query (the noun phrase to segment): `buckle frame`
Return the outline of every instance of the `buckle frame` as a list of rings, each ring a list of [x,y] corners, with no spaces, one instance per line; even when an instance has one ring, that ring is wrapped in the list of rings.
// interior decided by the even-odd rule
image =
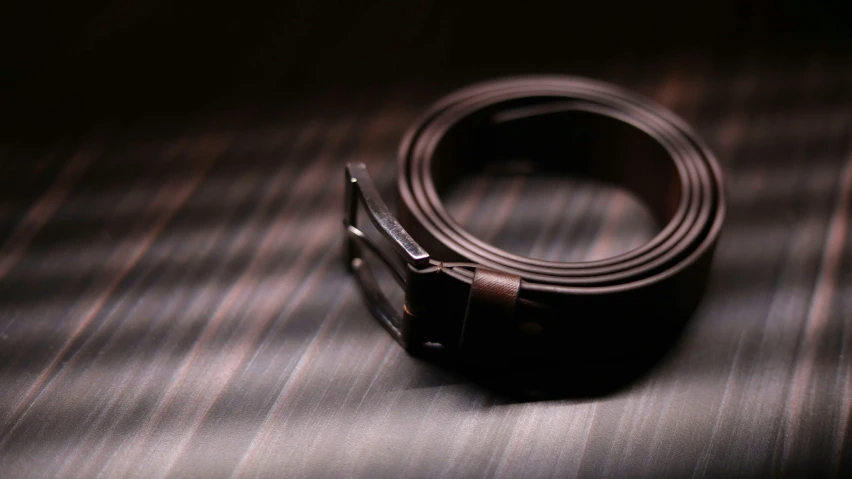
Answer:
[[[394,339],[404,347],[407,347],[403,332],[403,318],[402,311],[397,311],[381,290],[373,272],[362,256],[362,248],[366,248],[377,257],[389,268],[398,284],[405,290],[405,272],[400,270],[357,226],[357,217],[359,205],[363,205],[368,217],[381,234],[390,242],[393,248],[406,263],[413,267],[430,266],[430,256],[405,230],[391,212],[379,194],[365,164],[360,162],[346,164],[344,225],[346,229],[345,259],[346,265],[355,275],[372,314]]]

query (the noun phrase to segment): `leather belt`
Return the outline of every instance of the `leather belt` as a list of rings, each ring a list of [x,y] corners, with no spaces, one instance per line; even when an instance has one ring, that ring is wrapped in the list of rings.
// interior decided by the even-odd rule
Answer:
[[[398,217],[394,217],[379,196],[363,164],[348,164],[345,226],[347,230],[347,263],[357,278],[372,313],[399,343],[412,353],[427,356],[449,356],[473,363],[561,360],[597,361],[629,357],[681,326],[696,307],[704,289],[714,248],[725,214],[721,171],[712,154],[683,121],[654,102],[608,84],[577,77],[520,77],[483,83],[454,92],[430,107],[410,129],[400,145],[398,164]],[[587,262],[563,263],[527,258],[508,253],[471,236],[448,214],[439,195],[470,171],[486,163],[518,158],[533,160],[541,171],[592,177],[624,186],[646,202],[662,229],[647,244],[613,258]],[[367,256],[378,258],[388,266],[406,293],[404,305],[393,306],[378,286]],[[356,223],[359,204],[396,252],[390,253],[366,237]]]

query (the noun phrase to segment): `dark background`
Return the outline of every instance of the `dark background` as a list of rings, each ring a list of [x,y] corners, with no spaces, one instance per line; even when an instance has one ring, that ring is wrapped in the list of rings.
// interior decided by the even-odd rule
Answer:
[[[588,2],[292,2],[258,3],[110,0],[101,2],[5,2],[0,13],[0,468],[4,477],[317,476],[773,477],[852,475],[852,242],[848,233],[852,192],[852,39],[849,6],[840,2]],[[342,169],[346,161],[367,161],[384,192],[392,193],[394,149],[405,129],[432,100],[471,81],[518,73],[569,73],[611,81],[654,98],[691,122],[718,155],[728,180],[729,214],[705,301],[668,357],[637,382],[606,396],[522,403],[510,401],[457,375],[406,356],[372,320],[340,262]],[[649,231],[630,198],[580,185],[566,193],[560,181],[543,185],[518,179],[508,196],[486,180],[471,194],[451,198],[454,212],[474,233],[505,248],[542,257],[595,257],[628,248]]]
[[[349,93],[403,84],[442,89],[487,77],[512,73],[560,72],[598,74],[612,66],[631,71],[633,76],[649,75],[662,61],[687,69],[703,66],[720,74],[756,57],[771,65],[784,65],[792,74],[817,56],[826,62],[844,62],[852,36],[848,27],[850,8],[843,2],[756,1],[752,2],[507,2],[468,1],[464,2],[249,2],[238,6],[228,2],[184,1],[127,1],[40,2],[6,2],[1,17],[4,95],[21,120],[51,123],[63,118],[77,124],[81,117],[94,122],[110,115],[137,117],[142,113],[164,116],[201,109],[248,106],[278,109],[300,98],[342,88]]]

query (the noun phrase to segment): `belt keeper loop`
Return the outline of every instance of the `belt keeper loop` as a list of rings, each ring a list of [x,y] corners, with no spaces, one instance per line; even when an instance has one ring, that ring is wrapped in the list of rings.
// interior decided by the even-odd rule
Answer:
[[[505,326],[512,320],[515,314],[520,287],[521,277],[516,275],[480,267],[475,269],[459,344],[459,352],[471,353],[484,347],[495,346],[494,341],[500,334],[506,330]]]

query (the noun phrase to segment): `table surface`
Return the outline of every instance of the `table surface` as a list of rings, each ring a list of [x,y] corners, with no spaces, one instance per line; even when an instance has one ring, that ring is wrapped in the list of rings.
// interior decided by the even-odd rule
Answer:
[[[670,354],[635,383],[605,396],[514,403],[451,372],[407,356],[370,316],[340,260],[343,164],[356,160],[367,162],[384,192],[393,191],[395,145],[418,113],[448,88],[413,82],[377,90],[330,88],[292,104],[264,110],[215,109],[160,123],[143,119],[93,126],[83,134],[41,144],[6,138],[0,148],[3,169],[0,232],[0,467],[3,477],[291,477],[314,476],[690,477],[852,476],[852,135],[852,64],[817,59],[790,69],[744,55],[721,71],[713,62],[662,62],[649,69],[621,64],[583,71],[634,89],[665,104],[695,126],[717,154],[727,177],[729,212],[705,299]],[[622,199],[574,191],[573,209],[554,205],[547,222],[532,228],[523,221],[546,201],[532,193],[491,199],[487,188],[467,205],[470,229],[508,249],[556,258],[571,244],[570,254],[593,256],[634,243],[641,227],[620,228],[631,218]],[[584,211],[584,234],[572,227]]]

